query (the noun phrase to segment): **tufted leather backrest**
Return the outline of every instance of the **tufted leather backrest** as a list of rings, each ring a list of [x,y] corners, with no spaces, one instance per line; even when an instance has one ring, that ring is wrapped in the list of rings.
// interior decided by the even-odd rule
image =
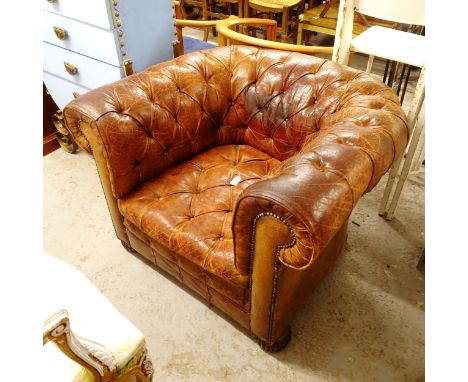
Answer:
[[[65,108],[64,113],[68,127],[83,147],[88,145],[79,128],[80,121],[84,121],[97,131],[102,142],[109,169],[114,197],[119,198],[133,190],[136,186],[168,168],[202,151],[217,145],[244,143],[265,152],[282,161],[291,157],[312,141],[323,129],[335,124],[333,115],[350,104],[360,103],[367,108],[370,102],[380,102],[384,108],[387,103],[395,104],[394,93],[383,84],[379,84],[367,74],[318,58],[299,54],[240,46],[231,46],[193,53],[153,67],[112,84],[90,92],[73,101]]]

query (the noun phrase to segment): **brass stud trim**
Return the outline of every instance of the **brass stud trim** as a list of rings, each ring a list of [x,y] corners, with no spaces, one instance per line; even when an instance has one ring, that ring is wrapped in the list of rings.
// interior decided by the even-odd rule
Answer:
[[[118,18],[120,16],[120,12],[118,8],[118,1],[116,0],[109,0],[111,11],[113,24],[116,29],[117,33],[119,37],[119,47],[122,57],[125,57],[127,53],[126,52],[124,39],[123,38],[124,34],[122,28],[122,20]]]

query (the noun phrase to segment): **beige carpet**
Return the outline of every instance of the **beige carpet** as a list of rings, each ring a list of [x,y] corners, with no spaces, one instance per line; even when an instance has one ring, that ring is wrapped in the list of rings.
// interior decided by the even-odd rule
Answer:
[[[116,239],[92,157],[82,152],[72,155],[60,150],[44,157],[44,247],[45,251],[73,265],[87,275],[120,311],[146,335],[155,370],[154,381],[424,381],[424,277],[415,267],[424,245],[424,188],[416,182],[407,182],[394,220],[388,223],[377,215],[378,204],[385,182],[381,182],[377,188],[362,199],[350,220],[349,231],[347,250],[336,267],[322,283],[292,324],[293,336],[288,348],[278,354],[267,354],[236,325],[142,260],[128,253]]]

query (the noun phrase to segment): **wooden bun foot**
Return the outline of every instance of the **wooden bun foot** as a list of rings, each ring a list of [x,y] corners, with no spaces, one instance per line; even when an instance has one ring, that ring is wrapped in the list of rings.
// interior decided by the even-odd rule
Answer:
[[[137,253],[137,251],[132,248],[129,244],[124,241],[121,240],[122,245],[128,252],[133,253]]]
[[[290,325],[289,325],[284,333],[276,342],[272,344],[268,344],[268,343],[262,340],[258,339],[257,340],[259,344],[262,349],[263,350],[267,352],[278,352],[282,350],[287,346],[290,341],[291,337],[291,329]]]

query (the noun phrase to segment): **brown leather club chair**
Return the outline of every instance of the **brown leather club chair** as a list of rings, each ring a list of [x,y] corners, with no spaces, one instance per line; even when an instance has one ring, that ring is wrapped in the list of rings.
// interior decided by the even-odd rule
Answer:
[[[338,259],[345,243],[348,217],[361,196],[372,189],[404,149],[408,139],[407,122],[396,95],[390,88],[365,73],[321,59],[300,54],[241,46],[230,46],[185,55],[82,95],[63,110],[67,125],[81,147],[94,155],[117,236],[127,249],[138,252],[233,318],[257,338],[264,349],[274,351],[285,347],[291,337],[290,323],[313,289]]]

